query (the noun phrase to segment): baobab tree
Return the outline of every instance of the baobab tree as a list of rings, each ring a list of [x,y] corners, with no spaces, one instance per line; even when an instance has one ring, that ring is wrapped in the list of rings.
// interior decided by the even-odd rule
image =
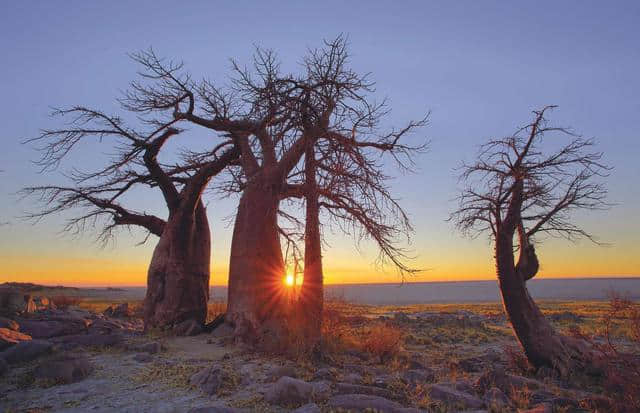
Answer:
[[[534,239],[544,234],[563,237],[570,240],[582,237],[595,241],[594,237],[571,220],[571,214],[578,210],[594,210],[606,208],[606,190],[599,178],[606,176],[609,168],[601,163],[602,153],[589,151],[595,143],[576,135],[568,129],[550,125],[544,116],[555,106],[548,106],[534,113],[533,121],[506,138],[491,140],[482,146],[477,161],[463,166],[461,178],[468,185],[459,198],[459,206],[451,217],[462,231],[468,234],[488,232],[494,244],[497,276],[505,310],[517,337],[530,363],[537,368],[549,367],[564,375],[577,366],[585,366],[590,362],[591,354],[585,343],[557,333],[542,313],[528,292],[526,282],[537,275],[539,268]],[[556,150],[550,149],[562,138],[570,138]],[[514,236],[518,241],[514,247]]]
[[[181,135],[183,131],[179,127],[180,120],[155,118],[151,108],[162,104],[158,93],[171,93],[173,84],[164,84],[163,89],[147,90],[142,82],[133,82],[132,89],[121,102],[125,110],[137,113],[142,119],[143,126],[137,130],[127,126],[121,118],[102,111],[80,106],[54,111],[53,116],[71,118],[68,123],[57,129],[44,130],[41,135],[27,141],[37,145],[42,154],[39,163],[45,171],[56,168],[77,146],[91,139],[109,143],[117,152],[105,166],[90,172],[73,171],[70,175],[72,182],[70,186],[49,185],[28,187],[23,190],[24,195],[38,196],[43,205],[42,210],[29,214],[29,218],[38,219],[70,209],[83,211],[68,221],[65,230],[71,232],[81,232],[88,228],[101,227],[99,238],[105,241],[112,237],[116,228],[133,226],[143,228],[149,234],[159,238],[149,266],[144,311],[145,327],[170,327],[187,320],[194,320],[201,324],[205,322],[209,292],[211,239],[206,210],[202,200],[202,194],[212,178],[238,159],[239,151],[233,140],[226,136],[212,138],[211,149],[197,153],[185,152],[180,161],[174,164],[163,164],[158,157],[169,141]],[[141,186],[160,191],[169,214],[167,219],[127,208],[121,201],[125,196]],[[143,79],[171,78],[178,86],[190,83],[189,77],[179,77],[180,64],[171,64],[167,67],[160,67],[152,51],[132,56],[146,71],[141,73]]]
[[[288,180],[282,198],[299,198],[305,201],[304,235],[298,243],[304,246],[304,259],[303,282],[300,286],[296,319],[302,320],[307,344],[314,346],[320,339],[323,298],[321,215],[329,225],[337,225],[342,232],[355,235],[357,239],[369,238],[378,247],[381,261],[389,261],[402,274],[415,272],[406,263],[407,255],[397,242],[400,238],[408,237],[412,230],[407,216],[391,192],[387,182],[389,178],[383,171],[383,161],[385,154],[405,170],[410,170],[413,164],[413,155],[422,151],[426,145],[407,143],[408,134],[426,123],[427,118],[410,122],[402,130],[380,133],[380,123],[388,112],[386,101],[375,105],[370,96],[374,84],[365,76],[359,75],[348,67],[349,57],[345,41],[339,38],[320,49],[311,50],[304,62],[308,79],[307,95],[301,107],[302,134],[306,139],[303,165],[293,171]],[[328,114],[332,116],[322,117],[313,114]],[[288,236],[287,241],[297,242]]]

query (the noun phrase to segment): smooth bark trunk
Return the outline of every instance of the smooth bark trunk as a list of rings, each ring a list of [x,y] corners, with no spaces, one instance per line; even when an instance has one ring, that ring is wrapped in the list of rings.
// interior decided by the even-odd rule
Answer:
[[[305,237],[304,278],[300,293],[299,308],[305,328],[307,343],[310,347],[314,347],[320,342],[324,299],[323,294],[323,279],[322,256],[319,217],[319,205],[316,178],[316,164],[313,146],[309,145],[306,150],[305,162],[306,202]]]
[[[286,297],[284,284],[285,266],[280,243],[277,221],[280,187],[268,179],[254,179],[244,191],[241,198],[235,222],[232,242],[229,273],[228,302],[226,321],[234,326],[236,335],[246,341],[254,343],[261,339],[268,328],[277,328],[284,319]]]
[[[182,211],[178,209],[171,213],[156,247],[148,270],[147,291],[144,303],[144,314],[145,328],[156,327],[170,327],[183,321],[191,319],[204,324],[207,314],[207,302],[209,298],[210,258],[211,243],[209,226],[204,205],[199,201],[194,211]]]
[[[496,242],[496,263],[499,285],[505,310],[515,333],[530,363],[536,368],[547,367],[555,370],[564,377],[577,367],[582,368],[586,366],[585,361],[589,359],[589,352],[583,343],[575,339],[557,333],[542,313],[528,292],[525,281],[531,277],[531,270],[527,270],[526,266],[519,264],[517,270],[514,260],[512,236],[498,235]],[[538,264],[536,258],[535,262],[536,270]]]

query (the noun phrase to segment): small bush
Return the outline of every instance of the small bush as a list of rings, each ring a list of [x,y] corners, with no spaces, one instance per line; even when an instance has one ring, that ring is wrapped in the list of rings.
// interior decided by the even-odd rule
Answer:
[[[405,334],[402,329],[386,323],[378,323],[369,329],[364,338],[362,344],[362,350],[374,356],[379,358],[382,363],[398,355],[403,349],[402,345]]]
[[[607,315],[603,317],[605,324],[603,333],[604,339],[600,340],[593,335],[588,336],[575,329],[572,334],[588,341],[596,353],[596,363],[604,372],[603,386],[614,403],[606,409],[616,413],[627,413],[640,411],[640,356],[637,351],[640,347],[640,304],[612,292]]]

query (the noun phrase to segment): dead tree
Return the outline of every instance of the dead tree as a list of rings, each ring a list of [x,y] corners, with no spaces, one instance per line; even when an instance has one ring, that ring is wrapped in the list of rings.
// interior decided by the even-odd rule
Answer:
[[[482,146],[476,164],[464,165],[461,179],[468,185],[459,198],[459,208],[450,216],[462,231],[471,235],[488,231],[494,243],[497,275],[504,306],[515,333],[530,363],[537,368],[549,367],[564,375],[574,367],[588,365],[591,355],[584,343],[557,333],[543,315],[526,288],[526,282],[538,274],[539,264],[533,241],[534,236],[547,235],[564,237],[570,240],[582,237],[595,241],[592,235],[571,222],[571,213],[578,210],[595,210],[608,207],[605,201],[606,191],[599,178],[606,176],[609,168],[601,163],[602,153],[588,152],[594,144],[593,140],[585,140],[567,129],[549,125],[544,115],[555,106],[548,106],[534,113],[533,121],[520,129],[512,136],[503,139],[491,140]],[[569,143],[557,146],[557,138],[570,137]],[[518,242],[514,248],[514,236]],[[517,262],[514,256],[518,252]]]
[[[319,49],[310,51],[305,63],[309,84],[317,86],[308,88],[301,108],[301,127],[306,140],[303,166],[292,171],[282,198],[299,198],[305,200],[304,236],[300,243],[304,245],[304,282],[300,287],[297,311],[304,327],[307,344],[314,346],[320,339],[323,302],[321,215],[327,225],[337,225],[342,232],[353,235],[360,240],[370,238],[379,249],[381,261],[389,261],[403,274],[414,272],[406,263],[407,254],[397,243],[399,238],[408,237],[412,230],[407,216],[392,195],[387,183],[389,177],[383,173],[383,156],[388,155],[404,170],[412,169],[412,156],[425,148],[424,144],[412,145],[406,142],[408,134],[426,123],[427,118],[407,124],[402,130],[379,133],[381,121],[388,112],[387,102],[373,103],[370,94],[373,89],[373,83],[349,69],[346,42],[340,38]]]
[[[210,231],[206,213],[201,197],[210,180],[238,159],[239,151],[231,138],[212,140],[211,150],[199,153],[184,153],[183,159],[175,164],[167,165],[160,162],[158,158],[168,141],[182,135],[178,119],[153,118],[154,110],[163,108],[179,92],[184,93],[190,83],[190,79],[178,76],[181,65],[171,65],[167,68],[161,67],[152,52],[132,56],[144,67],[143,79],[171,78],[173,82],[167,82],[154,89],[147,88],[143,82],[133,82],[132,89],[121,102],[124,108],[140,115],[147,131],[135,130],[127,126],[119,117],[81,106],[55,111],[54,115],[71,119],[63,128],[42,131],[41,135],[28,141],[37,144],[42,154],[40,164],[45,170],[57,167],[73,149],[91,138],[110,143],[117,151],[107,165],[93,172],[72,172],[72,186],[36,186],[23,189],[23,194],[38,196],[44,207],[41,211],[30,214],[31,218],[38,219],[70,209],[80,209],[83,213],[69,220],[64,230],[78,233],[90,227],[101,227],[100,238],[108,240],[116,228],[134,226],[140,227],[159,238],[149,266],[144,311],[145,327],[169,327],[186,320],[194,320],[202,324],[206,318],[209,293],[210,263]],[[166,219],[127,208],[121,202],[121,198],[140,187],[154,188],[162,194],[168,213]]]

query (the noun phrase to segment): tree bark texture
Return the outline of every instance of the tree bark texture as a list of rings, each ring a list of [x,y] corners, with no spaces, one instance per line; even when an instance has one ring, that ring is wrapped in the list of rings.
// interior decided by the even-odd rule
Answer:
[[[537,258],[534,264],[524,265],[520,260],[517,267],[514,262],[512,234],[501,234],[497,237],[495,250],[497,274],[504,307],[517,338],[521,345],[529,362],[536,368],[546,367],[557,371],[560,375],[565,376],[573,369],[586,366],[585,361],[590,358],[589,352],[585,345],[578,340],[557,333],[550,323],[544,316],[528,292],[526,285],[526,280],[532,277],[532,265],[535,265],[537,273]],[[525,246],[525,251],[521,253],[521,260],[526,256],[529,263],[535,255],[532,246]]]
[[[154,251],[148,271],[147,291],[144,303],[144,314],[145,328],[154,327],[170,327],[185,320],[192,319],[204,325],[207,314],[207,302],[209,298],[210,258],[211,244],[210,231],[205,208],[200,200],[194,210],[184,211],[178,208],[171,213]]]
[[[253,180],[243,192],[236,217],[232,241],[229,274],[228,303],[226,321],[235,326],[236,335],[250,342],[258,340],[271,319],[276,323],[284,317],[286,295],[284,289],[283,278],[285,274],[285,265],[281,248],[277,220],[280,190],[279,180],[264,178]]]

